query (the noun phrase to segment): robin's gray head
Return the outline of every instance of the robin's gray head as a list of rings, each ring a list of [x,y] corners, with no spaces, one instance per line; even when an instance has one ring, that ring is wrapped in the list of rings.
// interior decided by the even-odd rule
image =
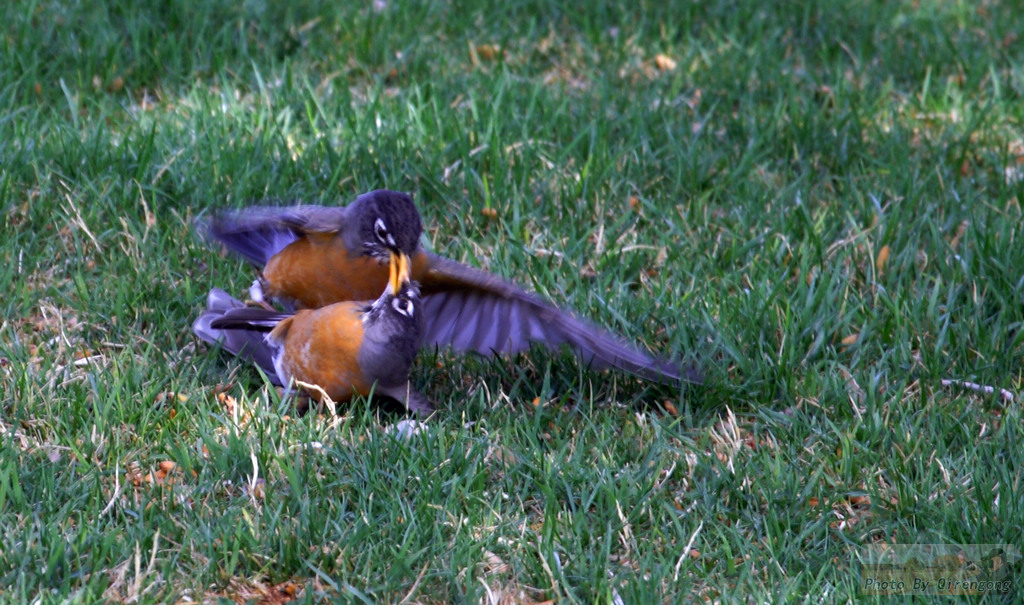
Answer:
[[[349,206],[359,220],[358,230],[364,253],[382,260],[387,260],[391,252],[402,253],[411,256],[418,247],[422,231],[422,221],[411,197],[404,193],[388,190],[375,190],[360,196]]]
[[[423,324],[423,319],[419,285],[410,278],[409,257],[403,254],[391,254],[390,275],[386,289],[378,299],[364,308],[362,318],[364,332],[360,355],[360,365],[368,380],[379,380],[383,384],[402,383],[407,379],[408,371],[418,350],[418,344]]]

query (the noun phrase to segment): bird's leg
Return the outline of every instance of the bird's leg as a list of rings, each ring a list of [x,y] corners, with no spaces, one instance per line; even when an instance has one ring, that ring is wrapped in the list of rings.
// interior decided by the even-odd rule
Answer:
[[[244,301],[245,306],[250,307],[257,307],[273,312],[278,312],[279,310],[272,305],[264,301],[259,301],[251,299],[248,299]]]
[[[409,385],[406,386],[406,396],[402,401],[408,410],[423,420],[427,419],[435,413],[435,408],[424,395]]]

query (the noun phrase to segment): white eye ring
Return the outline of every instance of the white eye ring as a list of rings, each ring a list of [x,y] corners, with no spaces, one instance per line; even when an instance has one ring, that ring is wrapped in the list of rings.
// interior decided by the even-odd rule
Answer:
[[[389,239],[393,241],[384,222],[382,218],[377,218],[374,225],[375,233],[378,238],[381,242],[388,243]]]
[[[412,317],[414,310],[414,305],[411,300],[404,298],[395,298],[392,302],[393,308],[398,312],[408,317]]]

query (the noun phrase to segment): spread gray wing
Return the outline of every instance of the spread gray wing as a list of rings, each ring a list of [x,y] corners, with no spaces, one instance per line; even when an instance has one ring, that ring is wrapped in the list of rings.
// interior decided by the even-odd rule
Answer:
[[[427,346],[450,347],[458,351],[471,351],[486,355],[518,353],[538,344],[555,351],[566,344],[584,364],[594,369],[615,368],[655,382],[673,384],[702,382],[701,373],[694,367],[651,355],[613,335],[568,313],[496,276],[445,258],[430,254],[430,270],[421,280],[425,322],[422,344]]]
[[[292,242],[306,234],[313,233],[335,233],[342,227],[347,216],[345,207],[327,207],[311,205],[300,205],[292,207],[251,207],[241,211],[219,213],[209,218],[198,221],[199,228],[208,238],[221,242],[232,252],[239,254],[255,265],[262,267],[275,255]]]

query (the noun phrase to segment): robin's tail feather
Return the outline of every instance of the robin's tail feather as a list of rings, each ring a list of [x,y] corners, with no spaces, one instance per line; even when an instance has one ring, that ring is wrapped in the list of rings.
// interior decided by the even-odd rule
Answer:
[[[279,215],[270,215],[270,210],[255,209],[245,213],[226,213],[218,214],[208,219],[198,221],[199,230],[208,238],[222,243],[228,250],[241,256],[258,267],[265,266],[272,257],[301,236],[294,229],[282,223]]]
[[[265,340],[265,334],[279,321],[290,315],[269,311],[264,309],[247,307],[241,302],[219,288],[214,288],[209,292],[207,308],[193,323],[193,332],[202,340],[210,344],[221,346],[226,351],[243,359],[249,360],[259,366],[274,384],[278,384],[271,348]]]

